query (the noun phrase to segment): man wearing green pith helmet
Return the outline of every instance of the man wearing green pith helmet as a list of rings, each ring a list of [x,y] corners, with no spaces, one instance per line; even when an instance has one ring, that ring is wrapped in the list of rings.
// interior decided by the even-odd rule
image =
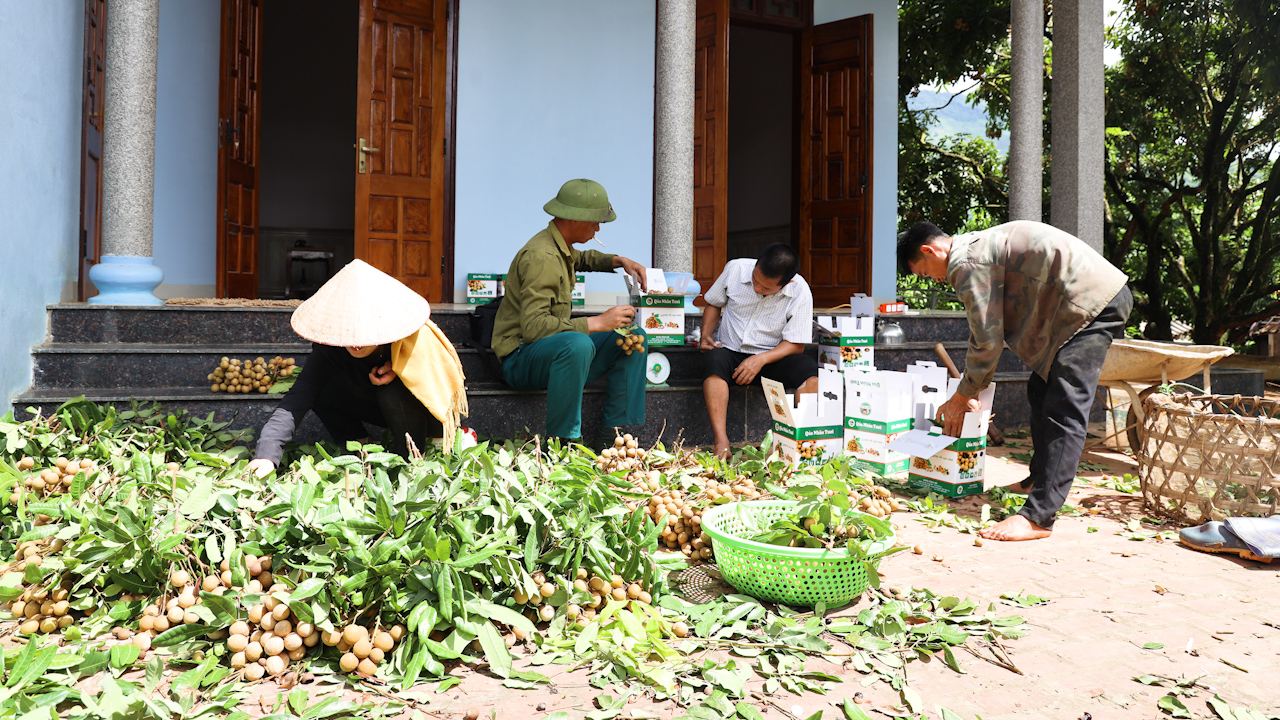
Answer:
[[[576,272],[609,272],[620,267],[638,280],[642,288],[647,289],[644,265],[624,257],[573,247],[591,241],[602,224],[617,219],[603,186],[589,179],[576,179],[565,183],[543,209],[553,217],[547,227],[531,238],[513,259],[505,279],[505,293],[495,321],[491,347],[502,363],[504,380],[516,390],[546,390],[546,435],[569,440],[582,440],[581,404],[584,384],[605,377],[607,384],[602,428],[612,439],[612,428],[645,423],[645,354],[627,354],[615,343],[619,337],[613,330],[632,326],[635,309],[625,304],[595,316],[570,317]]]

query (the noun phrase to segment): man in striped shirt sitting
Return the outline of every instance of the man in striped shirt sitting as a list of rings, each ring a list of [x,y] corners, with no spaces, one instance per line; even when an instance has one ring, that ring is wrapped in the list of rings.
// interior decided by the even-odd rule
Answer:
[[[756,383],[758,377],[768,377],[800,392],[817,392],[818,365],[816,355],[805,353],[805,347],[812,339],[812,295],[806,281],[797,274],[799,263],[797,253],[786,243],[774,243],[765,248],[759,259],[735,259],[726,264],[725,269],[706,293],[699,348],[705,353],[704,398],[714,434],[714,452],[717,457],[727,457],[730,447],[726,431],[726,417],[730,382],[744,386]]]

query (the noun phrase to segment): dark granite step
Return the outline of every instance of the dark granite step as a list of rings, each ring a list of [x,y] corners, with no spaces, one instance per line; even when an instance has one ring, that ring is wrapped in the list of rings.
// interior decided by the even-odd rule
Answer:
[[[261,357],[269,359],[278,355],[293,358],[299,366],[304,364],[311,350],[311,344],[203,345],[148,343],[49,343],[32,348],[34,365],[33,388],[121,388],[147,386],[164,387],[208,387],[207,377],[224,356],[243,360]]]

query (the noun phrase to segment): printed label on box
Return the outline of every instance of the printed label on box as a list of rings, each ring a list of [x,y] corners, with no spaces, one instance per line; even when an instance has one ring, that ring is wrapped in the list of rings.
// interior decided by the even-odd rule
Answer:
[[[468,304],[483,304],[500,296],[499,285],[502,275],[494,274],[468,273],[467,278],[467,290],[466,295]]]
[[[793,466],[818,465],[843,452],[843,415],[844,411],[843,392],[844,383],[838,372],[820,366],[817,393],[803,393],[796,397],[786,393],[781,383],[765,378],[761,379],[772,418],[776,446],[781,457]]]
[[[982,492],[985,475],[985,458],[986,438],[994,395],[994,384],[980,392],[978,397],[982,410],[966,413],[960,435],[929,457],[912,456],[908,480],[912,486],[927,489],[949,497],[961,497]],[[915,424],[917,428],[931,428],[939,406],[952,396],[960,383],[958,378],[946,378],[945,371],[934,364],[921,362],[908,367],[908,372],[917,378],[917,388]],[[940,385],[945,377],[945,392],[939,392],[935,386]]]
[[[850,298],[850,314],[846,316],[820,316],[815,319],[819,327],[818,338],[820,364],[842,372],[874,370],[874,300],[863,294],[858,294]]]
[[[586,290],[585,275],[581,274],[576,274],[575,279],[576,281],[571,294],[571,305],[576,306],[581,306],[585,305]]]
[[[645,295],[636,295],[631,297],[631,302],[638,310],[636,321],[649,337],[647,344],[657,346],[673,346],[685,344],[684,309],[684,295],[679,295],[650,293]]]

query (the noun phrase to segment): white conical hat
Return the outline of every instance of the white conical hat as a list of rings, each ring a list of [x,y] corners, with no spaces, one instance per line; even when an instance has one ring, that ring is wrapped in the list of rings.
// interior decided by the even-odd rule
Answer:
[[[387,344],[407,337],[420,329],[430,316],[430,306],[423,297],[396,279],[357,258],[347,265],[323,285],[312,297],[301,304],[292,315],[291,324],[297,334],[312,342],[339,347],[363,347]]]

